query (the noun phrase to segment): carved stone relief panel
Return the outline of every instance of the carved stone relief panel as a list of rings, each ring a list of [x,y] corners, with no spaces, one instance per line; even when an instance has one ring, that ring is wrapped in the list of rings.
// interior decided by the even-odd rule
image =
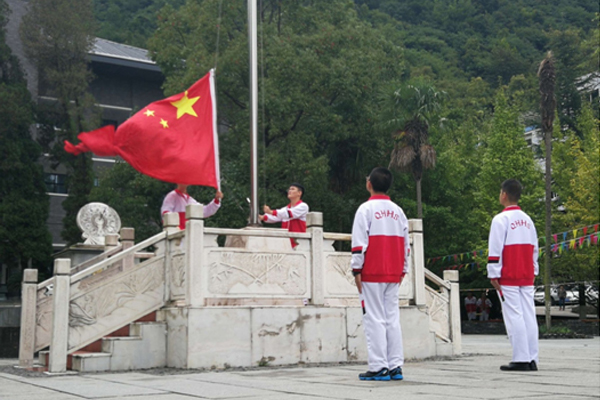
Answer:
[[[351,254],[349,253],[326,253],[325,262],[326,294],[334,295],[357,296],[357,291],[354,276],[353,276],[350,268]]]
[[[172,299],[185,297],[185,253],[179,252],[180,253],[171,254],[170,277],[170,291]]]
[[[309,256],[305,253],[257,253],[245,251],[229,251],[217,249],[210,251],[208,258],[209,272],[207,281],[209,294],[218,295],[307,295],[309,274]]]
[[[426,303],[429,311],[430,323],[430,329],[436,333],[444,337],[449,338],[450,334],[449,305],[449,301],[447,297],[426,286]]]
[[[37,351],[49,345],[51,340],[51,336],[53,313],[53,296],[48,296],[45,298],[38,299],[36,310],[35,346]]]
[[[128,274],[111,281],[110,283],[96,287],[72,300],[70,304],[69,317],[69,349],[74,348],[87,341],[108,333],[117,328],[150,311],[163,302],[164,284],[164,258],[159,258],[158,260],[154,260]]]

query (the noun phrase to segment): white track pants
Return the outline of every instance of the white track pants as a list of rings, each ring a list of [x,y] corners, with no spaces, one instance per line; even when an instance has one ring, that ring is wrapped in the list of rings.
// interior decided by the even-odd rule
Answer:
[[[392,369],[403,365],[404,359],[398,300],[399,292],[399,283],[385,283],[363,282],[362,287],[364,299],[365,314],[363,316],[363,324],[367,342],[369,371],[378,371],[384,368]]]
[[[538,328],[533,297],[534,290],[533,286],[501,286],[505,300],[502,304],[502,308],[503,316],[506,328],[513,350],[512,362],[529,362],[535,360],[539,364]]]

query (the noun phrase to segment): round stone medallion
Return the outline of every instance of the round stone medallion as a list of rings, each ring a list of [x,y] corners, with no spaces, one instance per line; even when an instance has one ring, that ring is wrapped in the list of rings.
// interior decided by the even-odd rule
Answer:
[[[82,236],[85,240],[84,244],[105,245],[105,236],[109,234],[118,234],[121,227],[121,221],[119,216],[115,210],[106,204],[94,202],[87,204],[80,209],[77,215],[76,221],[78,226],[83,232]]]

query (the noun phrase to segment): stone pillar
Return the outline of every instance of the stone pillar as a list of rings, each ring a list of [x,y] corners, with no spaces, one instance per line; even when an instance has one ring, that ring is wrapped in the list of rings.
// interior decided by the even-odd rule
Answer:
[[[445,270],[443,273],[443,279],[450,282],[449,307],[450,329],[453,348],[453,355],[457,355],[461,354],[462,350],[461,325],[459,282],[459,271],[455,270]]]
[[[179,231],[179,214],[177,213],[169,213],[171,212],[163,214],[163,230],[167,232],[167,234],[170,234]]]
[[[409,231],[412,238],[411,259],[412,257],[414,268],[413,284],[414,292],[414,299],[415,305],[420,306],[426,305],[426,295],[424,265],[425,265],[422,220],[418,219],[409,219]]]
[[[53,318],[49,359],[49,373],[61,373],[66,371],[68,344],[69,317],[70,295],[70,275],[71,259],[56,259],[54,265]]]
[[[123,228],[120,230],[120,234],[122,246],[122,252],[134,246],[135,242],[135,232],[134,228]],[[132,254],[123,259],[123,271],[133,267],[135,262],[135,254]]]
[[[307,230],[311,235],[310,243],[311,247],[311,289],[312,295],[311,300],[311,304],[316,305],[324,305],[325,300],[324,296],[325,290],[325,282],[323,244],[323,216],[321,212],[310,212],[307,216]]]
[[[200,203],[195,205],[188,205],[186,208],[186,226],[185,249],[186,253],[185,257],[186,279],[186,304],[192,307],[203,307],[205,303],[203,287],[207,274],[204,263],[204,224],[203,207]]]
[[[157,244],[155,253],[158,255],[164,254],[165,258],[165,271],[164,280],[165,284],[164,299],[165,303],[171,301],[171,283],[172,255],[174,246],[179,246],[182,239],[170,239],[168,238],[164,241],[165,245]],[[179,213],[165,213],[162,218],[163,222],[163,230],[168,235],[179,231]]]
[[[22,291],[21,323],[20,330],[19,353],[19,367],[29,367],[33,366],[35,347],[36,310],[37,304],[37,293],[38,271],[35,269],[25,269],[23,274]]]

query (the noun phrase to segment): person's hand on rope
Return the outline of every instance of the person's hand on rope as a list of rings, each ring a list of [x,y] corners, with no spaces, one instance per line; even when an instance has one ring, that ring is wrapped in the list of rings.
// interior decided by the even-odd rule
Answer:
[[[219,190],[217,190],[215,196],[215,200],[217,201],[221,201],[223,198],[223,193]]]
[[[266,214],[272,215],[273,213],[269,206],[265,205],[263,207],[263,212]]]

